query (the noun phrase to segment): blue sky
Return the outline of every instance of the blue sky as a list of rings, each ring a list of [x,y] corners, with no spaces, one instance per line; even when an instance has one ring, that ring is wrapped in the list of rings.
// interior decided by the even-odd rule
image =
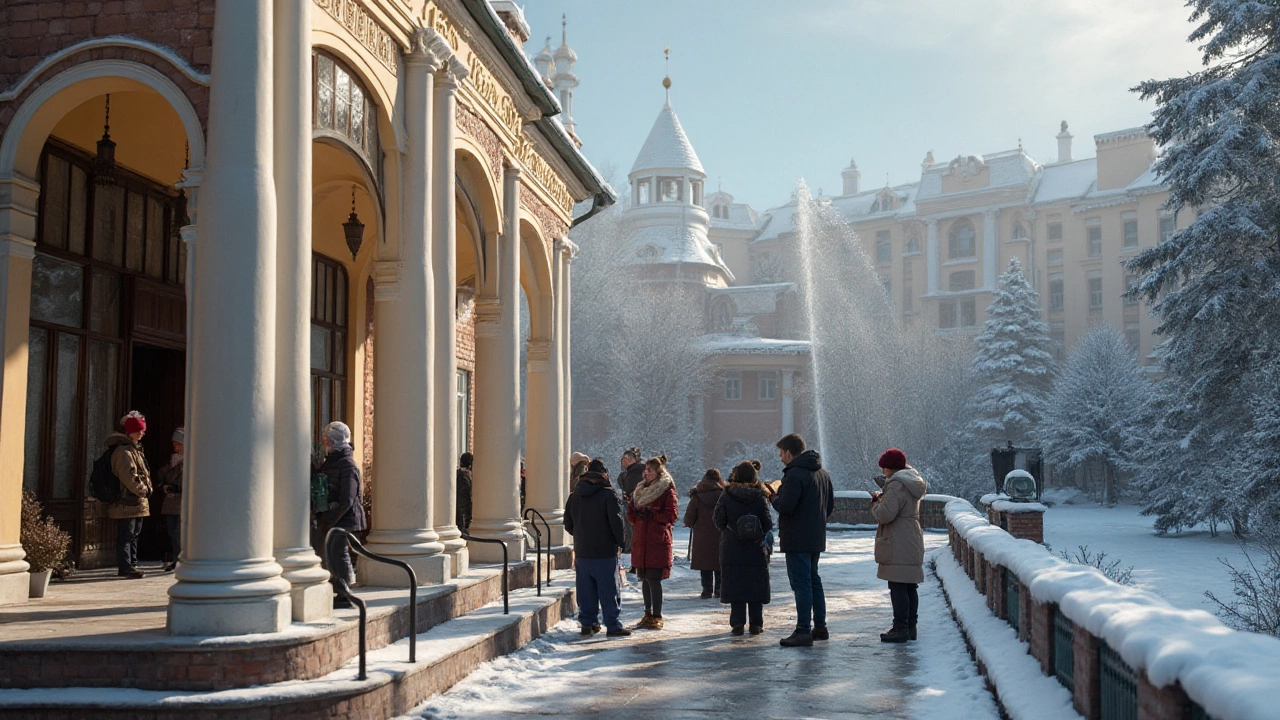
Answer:
[[[1042,163],[1055,161],[1059,121],[1069,121],[1076,158],[1094,156],[1092,135],[1146,123],[1153,108],[1128,90],[1142,79],[1178,76],[1199,68],[1199,52],[1185,40],[1192,28],[1181,0],[530,0],[523,4],[533,35],[525,49],[532,58],[551,34],[553,48],[560,46],[560,14],[567,13],[569,44],[579,54],[575,117],[587,157],[612,177],[624,179],[663,103],[663,46],[671,45],[672,103],[709,176],[708,190],[718,186],[760,209],[785,202],[799,177],[830,195],[840,193],[840,172],[854,157],[862,173],[862,189],[918,180],[921,160],[929,149],[940,163],[962,154],[982,154],[1015,148],[1020,137],[1029,154]]]

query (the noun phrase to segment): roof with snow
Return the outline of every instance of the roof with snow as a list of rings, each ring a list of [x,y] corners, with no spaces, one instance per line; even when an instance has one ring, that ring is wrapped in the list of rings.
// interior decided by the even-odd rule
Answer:
[[[631,170],[632,174],[645,170],[668,169],[679,169],[692,171],[705,177],[705,172],[672,107],[668,102],[662,108]]]
[[[1097,166],[1096,157],[1083,160],[1052,165],[1044,167],[1032,201],[1034,203],[1044,203],[1081,198],[1091,191],[1096,182],[1097,174]]]
[[[705,351],[718,354],[772,354],[795,355],[809,354],[811,345],[807,340],[764,338],[758,336],[729,333],[717,333],[701,336],[697,342],[699,347]]]
[[[633,262],[644,262],[662,264],[702,264],[718,268],[733,277],[707,238],[705,227],[696,224],[689,226],[648,226],[639,228],[627,235],[631,248],[629,260]]]

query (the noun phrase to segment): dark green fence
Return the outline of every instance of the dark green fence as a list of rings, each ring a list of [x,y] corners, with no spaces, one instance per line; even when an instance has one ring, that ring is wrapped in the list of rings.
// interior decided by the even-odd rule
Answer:
[[[1099,647],[1099,678],[1100,716],[1101,720],[1137,720],[1138,714],[1137,689],[1137,673],[1119,655],[1103,642]]]
[[[1016,632],[1020,633],[1020,586],[1016,574],[1007,568],[1003,568],[1005,615],[1007,622],[1014,628]]]
[[[1074,628],[1070,620],[1055,606],[1054,613],[1053,644],[1054,674],[1060,683],[1070,691],[1074,691],[1074,651],[1073,644]]]

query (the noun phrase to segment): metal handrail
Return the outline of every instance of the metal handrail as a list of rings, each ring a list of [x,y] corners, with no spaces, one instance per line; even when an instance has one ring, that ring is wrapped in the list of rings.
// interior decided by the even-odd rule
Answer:
[[[504,607],[504,614],[509,614],[509,587],[508,583],[509,565],[509,552],[506,543],[500,540],[489,538],[482,538],[473,536],[467,533],[463,532],[460,537],[469,542],[496,543],[502,547],[503,559],[502,587],[503,591]]]
[[[413,568],[405,562],[377,554],[365,549],[353,533],[342,527],[333,527],[326,533],[325,542],[326,557],[332,576],[337,582],[338,594],[357,606],[359,613],[359,665],[358,680],[367,680],[366,665],[367,641],[366,643],[367,608],[365,602],[352,592],[345,579],[333,573],[332,569],[336,569],[335,538],[341,538],[356,553],[372,560],[398,566],[407,572],[409,580],[409,663],[416,663],[417,610],[416,596],[417,580]]]
[[[535,546],[535,579],[536,593],[540,598],[542,589],[541,580],[541,556],[542,552],[541,537],[541,532],[531,523],[527,526],[522,525],[522,530],[524,535],[527,540],[532,540]]]
[[[529,513],[533,513],[542,523],[546,531],[546,543],[547,563],[546,578],[545,583],[548,587],[552,584],[551,577],[553,567],[551,548],[551,530],[549,524],[545,518],[540,512],[530,506],[524,512],[524,516],[537,533],[536,525],[529,516]]]

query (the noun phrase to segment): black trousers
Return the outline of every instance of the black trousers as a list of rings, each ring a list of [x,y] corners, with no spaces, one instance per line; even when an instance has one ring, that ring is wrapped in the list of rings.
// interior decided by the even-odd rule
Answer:
[[[758,602],[745,603],[741,602],[730,603],[730,623],[731,627],[742,627],[745,623],[749,613],[751,626],[758,627],[763,627],[763,604]]]
[[[918,585],[914,583],[906,583],[888,582],[893,610],[893,623],[895,627],[904,627],[913,628],[917,626],[918,612]]]
[[[637,568],[638,573],[641,579],[643,600],[646,612],[658,617],[662,617],[662,605],[663,599],[662,582],[663,568]]]
[[[701,570],[701,583],[703,592],[710,592],[714,597],[719,597],[721,588],[721,572],[713,570]]]
[[[117,519],[117,540],[116,551],[118,570],[127,571],[136,567],[137,561],[137,552],[139,536],[142,528],[143,517]]]

